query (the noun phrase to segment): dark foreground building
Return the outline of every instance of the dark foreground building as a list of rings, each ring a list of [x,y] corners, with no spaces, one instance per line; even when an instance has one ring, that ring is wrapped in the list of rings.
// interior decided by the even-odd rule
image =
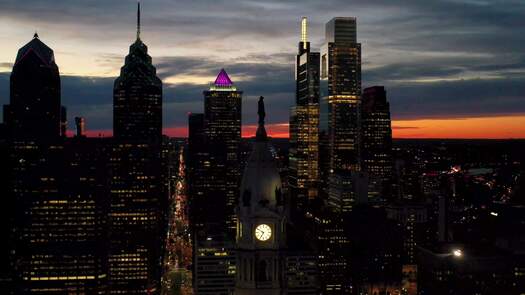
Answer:
[[[55,62],[53,50],[41,41],[36,33],[33,39],[19,50],[12,70],[10,82],[10,104],[4,107],[4,119],[8,134],[14,138],[37,139],[55,139],[64,135],[65,110],[61,105],[61,86],[58,66]]]
[[[66,293],[103,294],[107,291],[108,270],[107,265],[107,221],[109,188],[107,184],[109,178],[106,163],[107,145],[104,140],[79,138],[69,139],[64,138],[65,113],[60,105],[60,77],[52,50],[36,36],[20,50],[11,75],[11,104],[4,107],[6,132],[4,141],[2,193],[6,200],[4,204],[9,214],[5,217],[11,228],[6,237],[10,255],[7,274],[11,276],[2,291],[7,294],[62,294]]]
[[[140,38],[140,5],[139,3],[137,36],[136,40],[131,46],[120,75],[115,81],[114,90],[114,142],[110,152],[111,188],[109,221],[110,242],[109,265],[109,282],[111,294],[158,294],[160,290],[160,283],[164,242],[166,231],[166,219],[167,197],[162,176],[163,168],[161,160],[162,128],[162,82],[157,76],[146,46]]]
[[[1,273],[2,292],[11,294],[160,294],[161,265],[165,231],[165,214],[166,202],[160,154],[161,132],[162,85],[156,74],[145,46],[137,35],[137,40],[131,47],[120,77],[115,81],[115,138],[86,138],[83,134],[83,120],[79,118],[77,136],[73,138],[65,138],[65,110],[60,103],[60,77],[53,53],[37,36],[20,50],[11,75],[11,101],[4,109],[5,123],[1,125],[2,171],[2,194],[6,199],[5,224],[9,226],[5,231],[9,253]]]
[[[525,260],[523,255],[517,256],[509,252],[487,245],[469,245],[449,243],[443,243],[430,247],[420,247],[418,257],[418,289],[421,294],[519,294],[523,291]]]
[[[369,179],[368,192],[369,197],[390,197],[391,193],[390,184],[391,186],[392,164],[392,134],[390,114],[390,107],[386,97],[386,92],[383,86],[375,86],[364,89],[362,99],[361,113],[362,135],[362,160],[363,168],[368,174]]]

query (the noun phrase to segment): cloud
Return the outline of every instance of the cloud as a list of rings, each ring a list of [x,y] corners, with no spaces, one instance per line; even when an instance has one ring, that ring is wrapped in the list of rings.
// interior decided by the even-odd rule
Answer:
[[[325,22],[335,16],[358,16],[358,38],[363,46],[363,86],[386,85],[394,119],[399,119],[489,116],[525,113],[525,35],[521,31],[525,23],[525,2],[518,0],[407,0],[402,2],[385,0],[292,0],[288,1],[270,0],[210,0],[195,1],[143,0],[143,37],[164,84],[164,126],[176,128],[186,125],[187,112],[202,112],[203,101],[202,93],[221,68],[225,68],[239,88],[244,91],[243,122],[250,126],[256,122],[256,100],[260,94],[266,97],[269,124],[288,122],[288,111],[294,100],[293,62],[297,44],[300,16],[308,16],[310,39],[314,49],[323,43]],[[110,1],[96,0],[68,0],[62,1],[40,0],[2,0],[0,4],[0,19],[6,30],[5,47],[0,47],[0,71],[9,71],[16,51],[12,45],[21,46],[37,28],[44,41],[48,40],[54,49],[62,72],[63,100],[71,117],[78,115],[87,116],[88,128],[107,129],[111,127],[112,84],[134,35],[135,15],[135,0]],[[0,103],[8,103],[9,73],[0,75]]]

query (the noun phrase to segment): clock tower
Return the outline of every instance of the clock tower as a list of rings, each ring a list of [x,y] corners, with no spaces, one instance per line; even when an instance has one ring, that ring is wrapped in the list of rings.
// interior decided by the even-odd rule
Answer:
[[[238,221],[236,238],[237,250],[237,273],[235,295],[252,294],[284,294],[284,276],[283,272],[284,250],[286,246],[286,221],[284,207],[284,197],[282,193],[281,180],[279,172],[273,158],[264,125],[265,113],[263,97],[260,97],[258,104],[259,125],[256,134],[256,139],[242,178],[240,197],[237,208]]]

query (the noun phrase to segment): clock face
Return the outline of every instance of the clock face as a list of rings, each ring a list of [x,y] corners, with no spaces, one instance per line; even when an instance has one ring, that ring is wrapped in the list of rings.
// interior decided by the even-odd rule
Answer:
[[[255,236],[258,240],[262,241],[266,241],[270,239],[272,234],[272,231],[270,226],[266,224],[259,224],[255,229]]]

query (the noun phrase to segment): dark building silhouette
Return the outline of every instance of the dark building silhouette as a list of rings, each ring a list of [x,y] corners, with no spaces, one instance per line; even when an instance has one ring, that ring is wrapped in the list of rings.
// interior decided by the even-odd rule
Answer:
[[[115,81],[114,86],[113,119],[114,137],[118,139],[152,141],[158,141],[162,135],[162,81],[157,77],[155,68],[152,64],[152,59],[148,54],[148,48],[140,38],[140,2],[139,7],[137,25],[137,35],[136,40],[130,47],[129,53],[126,57],[125,63],[121,70],[120,76]]]
[[[352,212],[345,216],[344,225],[344,229],[349,242],[346,248],[346,255],[349,266],[347,276],[351,280],[352,290],[352,294],[394,294],[399,291],[401,283],[402,273],[402,263],[403,241],[401,233],[401,227],[394,221],[387,219],[387,215],[384,209],[367,206],[357,206]]]
[[[204,227],[204,221],[202,216],[205,216],[204,209],[201,205],[204,194],[206,190],[206,185],[205,176],[207,171],[207,167],[206,163],[209,158],[209,153],[206,141],[204,114],[200,113],[191,113],[188,118],[188,136],[187,169],[188,193],[190,197],[190,223],[193,230],[195,231]]]
[[[4,107],[4,120],[9,135],[18,138],[47,139],[46,140],[57,138],[64,134],[63,126],[65,121],[65,110],[61,105],[61,95],[59,69],[55,62],[53,50],[41,41],[36,32],[33,39],[19,50],[12,71],[10,81],[10,104]]]
[[[162,84],[156,73],[151,57],[147,53],[147,47],[140,38],[140,3],[139,3],[137,17],[137,39],[131,46],[120,75],[115,81],[114,88],[114,140],[110,154],[111,190],[109,220],[110,243],[109,264],[109,276],[110,294],[159,294],[162,268],[162,259],[166,227],[167,190],[162,179],[163,169],[161,158],[162,128]]]
[[[299,50],[296,59],[296,105],[291,108],[290,121],[289,173],[288,181],[294,207],[300,208],[304,208],[310,199],[318,197],[319,173],[319,52],[310,52],[310,43],[307,39],[307,20],[303,17],[301,25],[301,42],[299,42]]]
[[[515,256],[507,251],[481,243],[473,245],[467,245],[459,243],[439,243],[426,247],[420,247],[418,253],[418,291],[425,294],[520,294],[523,290],[525,262],[523,255]]]
[[[0,170],[0,195],[4,197],[3,204],[0,208],[0,234],[5,238],[6,242],[0,251],[0,290],[5,290],[5,293],[12,294],[13,288],[14,268],[15,256],[11,253],[14,248],[15,234],[14,236],[15,200],[11,196],[10,177],[11,171],[9,163],[9,148],[7,135],[0,130],[0,162],[2,166]],[[0,128],[5,127],[4,123],[0,123]]]
[[[363,169],[368,173],[369,181],[369,188],[368,193],[369,197],[390,197],[390,187],[392,172],[392,134],[389,103],[386,98],[386,92],[383,86],[376,86],[364,89],[362,99],[361,115],[362,133],[362,157]]]
[[[7,264],[11,268],[7,272],[11,277],[2,292],[18,294],[63,294],[68,292],[91,294],[103,294],[107,289],[107,202],[109,193],[106,144],[96,140],[82,141],[65,139],[65,108],[60,106],[60,77],[53,53],[35,34],[33,40],[20,49],[11,77],[11,104],[5,107],[5,121],[8,131],[5,135],[2,169],[4,174],[1,194],[7,199],[4,204],[9,213],[4,217],[11,228],[7,235],[10,257]]]

